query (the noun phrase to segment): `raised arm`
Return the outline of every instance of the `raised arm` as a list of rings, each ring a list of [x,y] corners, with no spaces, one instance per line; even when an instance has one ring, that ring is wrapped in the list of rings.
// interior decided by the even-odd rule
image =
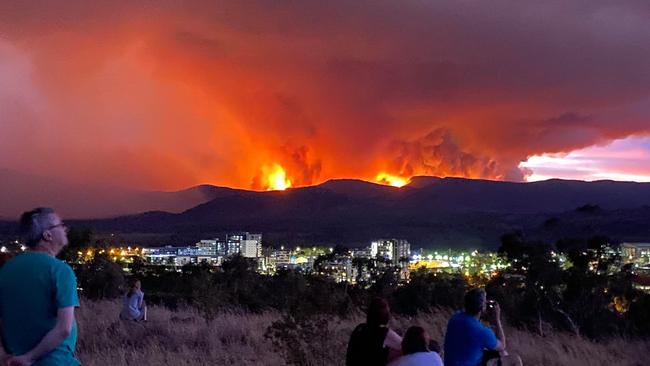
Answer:
[[[500,314],[500,308],[499,304],[495,302],[493,310],[492,317],[491,321],[493,329],[497,338],[497,344],[494,350],[501,352],[506,349],[506,340],[501,321]]]

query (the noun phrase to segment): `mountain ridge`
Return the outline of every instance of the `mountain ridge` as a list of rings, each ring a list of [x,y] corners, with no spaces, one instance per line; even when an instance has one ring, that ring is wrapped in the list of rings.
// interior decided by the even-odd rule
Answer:
[[[211,198],[178,212],[150,211],[105,219],[76,221],[80,225],[92,227],[98,232],[153,233],[185,243],[222,232],[246,230],[264,233],[267,243],[306,245],[311,243],[360,245],[378,237],[405,237],[420,246],[469,246],[493,248],[498,244],[499,236],[507,231],[520,230],[545,240],[570,235],[608,235],[617,240],[650,240],[650,183],[602,181],[592,182],[557,180],[523,183],[436,177],[416,177],[411,184],[398,188],[352,179],[330,180],[315,186],[288,189],[284,191],[251,191],[204,185],[192,188],[209,192]],[[162,240],[158,244],[179,244]]]

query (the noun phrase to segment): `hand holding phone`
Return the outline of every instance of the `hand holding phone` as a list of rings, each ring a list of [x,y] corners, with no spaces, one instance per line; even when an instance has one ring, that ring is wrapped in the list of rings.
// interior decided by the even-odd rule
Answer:
[[[500,307],[498,303],[494,300],[488,300],[487,302],[487,306],[488,312],[492,321],[496,323],[496,322],[500,322]]]

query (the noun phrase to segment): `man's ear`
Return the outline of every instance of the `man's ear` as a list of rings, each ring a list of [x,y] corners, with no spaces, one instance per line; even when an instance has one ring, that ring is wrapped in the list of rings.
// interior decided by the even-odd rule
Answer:
[[[43,232],[42,236],[42,240],[47,241],[51,241],[52,239],[52,235],[50,231],[48,230],[47,230]]]

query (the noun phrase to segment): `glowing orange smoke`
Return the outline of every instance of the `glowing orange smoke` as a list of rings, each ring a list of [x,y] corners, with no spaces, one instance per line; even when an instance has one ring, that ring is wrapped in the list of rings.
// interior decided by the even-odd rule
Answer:
[[[382,184],[390,185],[396,187],[401,187],[409,183],[409,179],[400,177],[398,176],[391,175],[387,173],[379,173],[376,177],[376,181]]]
[[[281,165],[277,164],[272,164],[271,166],[265,167],[263,169],[264,176],[263,179],[264,188],[267,190],[284,190],[292,186],[292,182],[288,179],[285,171]]]

